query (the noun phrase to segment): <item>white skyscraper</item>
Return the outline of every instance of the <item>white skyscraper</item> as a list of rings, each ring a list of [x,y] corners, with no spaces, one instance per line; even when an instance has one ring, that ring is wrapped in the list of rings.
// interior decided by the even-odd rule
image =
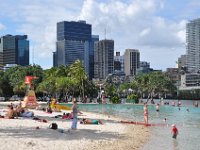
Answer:
[[[137,75],[137,72],[140,66],[140,52],[138,50],[134,49],[126,49],[124,56],[124,69],[126,76],[132,76]]]
[[[198,19],[193,20],[188,23],[187,22],[186,29],[186,39],[187,47],[186,45],[187,52],[186,61],[186,65],[188,69],[189,72],[198,72],[196,71],[200,70],[200,18]]]

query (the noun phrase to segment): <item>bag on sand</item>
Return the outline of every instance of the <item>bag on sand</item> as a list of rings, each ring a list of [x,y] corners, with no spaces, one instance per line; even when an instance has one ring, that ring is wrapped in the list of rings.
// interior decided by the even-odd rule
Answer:
[[[54,130],[58,129],[58,125],[55,123],[51,123],[49,127],[50,129],[54,129]]]

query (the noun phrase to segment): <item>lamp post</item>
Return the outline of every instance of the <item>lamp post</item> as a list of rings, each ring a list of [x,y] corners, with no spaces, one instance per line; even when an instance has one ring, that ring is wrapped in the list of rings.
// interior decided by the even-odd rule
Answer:
[[[179,99],[179,81],[177,81],[177,99]]]
[[[196,86],[197,84],[197,89],[199,89],[199,81],[197,81]]]
[[[104,84],[99,84],[99,90],[98,101],[99,103],[103,101],[100,101],[102,97],[102,85]]]

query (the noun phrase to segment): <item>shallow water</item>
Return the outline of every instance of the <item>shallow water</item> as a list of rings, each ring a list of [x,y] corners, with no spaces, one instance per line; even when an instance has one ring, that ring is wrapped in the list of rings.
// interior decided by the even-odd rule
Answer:
[[[164,118],[167,118],[166,124],[169,124],[165,126],[155,126],[151,127],[151,137],[149,141],[145,144],[142,150],[200,150],[200,143],[198,138],[200,137],[200,108],[193,107],[191,101],[183,101],[179,111],[178,107],[174,107],[169,105],[164,105],[160,106],[160,111],[156,113],[155,105],[148,105],[149,113],[149,123],[155,124],[160,123],[164,124]],[[115,115],[116,116],[123,117],[129,120],[143,122],[143,105],[121,104],[117,105],[111,104],[104,105],[94,104],[79,104],[80,110],[85,111],[97,112]],[[176,124],[179,131],[179,135],[178,135],[176,140],[172,138],[171,131],[171,124]],[[189,109],[189,111],[186,110]]]

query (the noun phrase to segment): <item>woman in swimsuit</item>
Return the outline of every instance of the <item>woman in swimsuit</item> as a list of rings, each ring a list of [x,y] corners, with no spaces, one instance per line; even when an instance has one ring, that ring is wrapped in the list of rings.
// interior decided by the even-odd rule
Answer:
[[[144,106],[144,120],[145,124],[148,124],[148,110],[147,103],[145,103]]]
[[[91,119],[84,119],[84,117],[80,123],[83,124],[98,124],[96,125],[100,124],[103,124],[101,120]]]

